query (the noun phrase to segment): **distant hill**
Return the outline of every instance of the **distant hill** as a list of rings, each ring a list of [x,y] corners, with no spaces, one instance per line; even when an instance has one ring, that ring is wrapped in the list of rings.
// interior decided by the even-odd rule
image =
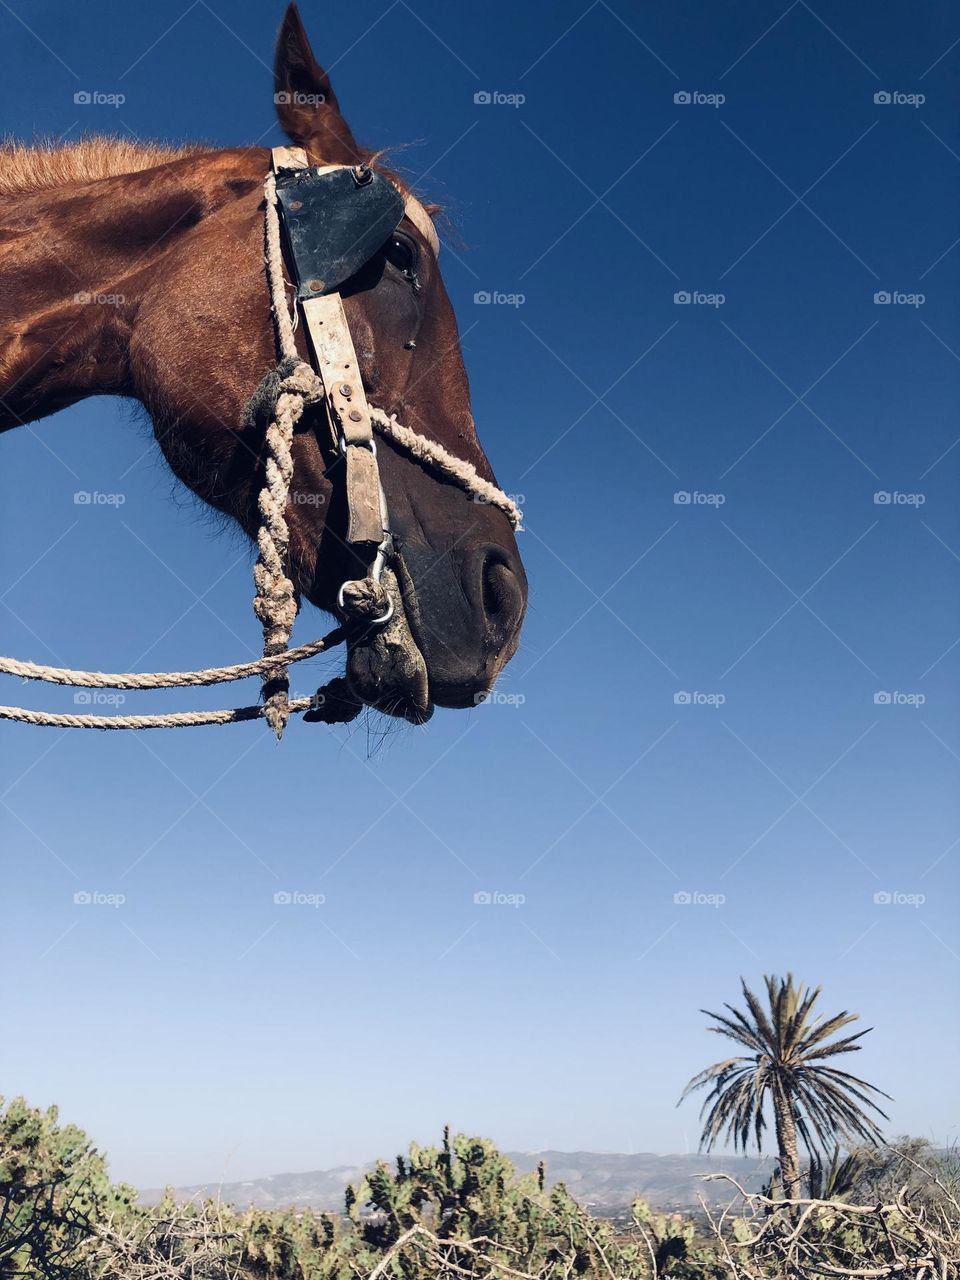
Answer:
[[[695,1175],[710,1172],[728,1172],[749,1189],[757,1189],[769,1178],[774,1160],[742,1157],[643,1153],[629,1154],[545,1151],[507,1154],[520,1172],[534,1171],[541,1160],[546,1164],[548,1186],[561,1181],[582,1205],[603,1216],[613,1216],[624,1210],[639,1195],[655,1208],[696,1208],[700,1193],[709,1204],[731,1199],[724,1183],[700,1183]],[[360,1166],[340,1166],[329,1170],[280,1174],[250,1181],[177,1188],[179,1198],[215,1197],[239,1207],[280,1208],[292,1206],[342,1212],[346,1185],[357,1181],[375,1162]],[[154,1204],[162,1192],[152,1189],[141,1192],[142,1201]]]

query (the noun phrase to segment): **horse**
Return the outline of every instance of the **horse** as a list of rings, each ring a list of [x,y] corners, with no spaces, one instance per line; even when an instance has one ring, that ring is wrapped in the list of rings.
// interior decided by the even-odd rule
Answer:
[[[0,149],[0,431],[33,422],[89,396],[107,394],[139,400],[152,421],[156,440],[174,475],[204,502],[257,537],[266,453],[264,426],[248,407],[279,355],[264,270],[264,183],[272,153],[261,147],[169,146],[93,136],[69,145],[5,143]],[[398,585],[399,622],[417,661],[396,663],[370,633],[355,634],[347,649],[346,700],[420,723],[437,707],[466,708],[483,701],[517,646],[527,601],[527,583],[510,519],[498,505],[479,500],[388,438],[379,438],[376,453],[391,535],[388,559]],[[382,245],[339,287],[366,397],[495,487],[493,471],[477,437],[455,315],[440,274],[432,206],[421,206],[401,178],[354,138],[326,72],[316,61],[295,2],[286,9],[274,52],[274,100],[281,130],[312,167],[341,166],[382,175],[406,200],[404,217]],[[340,584],[364,569],[346,533],[349,517],[327,423],[306,412],[292,439],[292,479],[284,513],[289,533],[286,568],[297,600],[336,615]],[[299,358],[310,360],[302,325],[294,335]]]

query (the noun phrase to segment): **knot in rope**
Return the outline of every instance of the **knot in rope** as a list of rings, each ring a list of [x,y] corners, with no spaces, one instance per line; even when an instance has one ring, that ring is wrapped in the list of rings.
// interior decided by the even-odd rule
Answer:
[[[369,625],[387,620],[392,610],[392,601],[384,585],[371,577],[346,581],[342,586],[338,599],[338,604],[343,615],[349,620]]]
[[[299,358],[293,359],[284,359],[277,369],[280,398],[284,395],[295,395],[300,397],[303,405],[322,401],[325,395],[323,382],[310,365]]]

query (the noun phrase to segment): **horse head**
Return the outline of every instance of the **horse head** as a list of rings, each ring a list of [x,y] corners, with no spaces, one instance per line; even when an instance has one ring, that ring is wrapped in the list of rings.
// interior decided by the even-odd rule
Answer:
[[[171,470],[201,498],[257,536],[265,453],[263,425],[249,409],[250,399],[279,358],[264,266],[264,184],[271,153],[263,148],[158,152],[124,168],[103,139],[104,159],[87,162],[91,181],[62,182],[70,164],[60,163],[59,180],[7,177],[18,195],[9,222],[24,247],[4,285],[5,297],[19,299],[20,313],[0,317],[17,336],[0,363],[0,427],[28,421],[92,393],[107,391],[135,397],[146,406]],[[383,663],[375,641],[354,643],[347,664],[353,696],[380,709],[421,721],[433,705],[464,708],[480,701],[516,648],[526,602],[526,582],[510,520],[498,506],[481,501],[383,437],[377,441],[377,460],[389,515],[403,620],[423,674],[417,689],[403,667]],[[477,437],[455,316],[442,279],[430,219],[404,217],[388,240],[339,288],[367,400],[496,483]],[[336,613],[338,588],[359,569],[346,536],[346,515],[328,425],[307,412],[293,440],[293,476],[287,508],[289,572],[299,598]],[[412,192],[353,137],[326,72],[316,62],[295,5],[288,7],[276,46],[274,98],[281,128],[312,165],[366,166],[386,176],[405,196]],[[111,307],[83,308],[74,289],[114,299]],[[67,297],[62,272],[50,271],[50,255],[70,265]],[[310,359],[302,325],[295,337],[301,358]]]

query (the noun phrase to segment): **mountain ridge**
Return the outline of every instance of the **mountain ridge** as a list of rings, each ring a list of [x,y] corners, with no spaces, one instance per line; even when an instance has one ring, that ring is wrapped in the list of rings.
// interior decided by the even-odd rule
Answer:
[[[710,1204],[729,1200],[733,1189],[720,1182],[698,1182],[697,1174],[727,1172],[750,1190],[759,1190],[773,1170],[774,1158],[642,1152],[632,1153],[545,1150],[540,1152],[505,1152],[520,1174],[534,1171],[542,1160],[545,1165],[547,1187],[563,1182],[572,1196],[595,1213],[611,1217],[623,1212],[638,1196],[657,1209],[697,1208],[699,1194]],[[241,1208],[277,1209],[291,1207],[331,1212],[342,1212],[345,1188],[358,1180],[377,1164],[376,1160],[359,1165],[342,1165],[323,1170],[276,1174],[250,1180],[204,1184],[175,1188],[177,1199],[214,1198]],[[162,1189],[152,1188],[140,1192],[141,1201],[152,1205],[162,1196]]]

